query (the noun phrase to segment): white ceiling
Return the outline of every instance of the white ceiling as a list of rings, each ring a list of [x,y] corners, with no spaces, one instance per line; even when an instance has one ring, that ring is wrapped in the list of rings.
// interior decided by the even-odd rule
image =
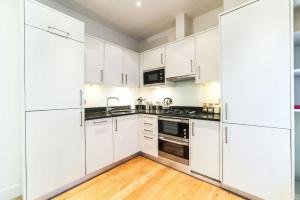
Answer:
[[[136,5],[136,0],[54,0],[76,11],[110,27],[116,30],[124,33],[132,37],[137,40],[142,40],[154,34],[158,33],[174,26],[175,24],[175,16],[181,13],[185,13],[190,17],[194,17],[221,6],[223,1],[224,0],[139,0],[142,2],[142,6],[138,8]]]

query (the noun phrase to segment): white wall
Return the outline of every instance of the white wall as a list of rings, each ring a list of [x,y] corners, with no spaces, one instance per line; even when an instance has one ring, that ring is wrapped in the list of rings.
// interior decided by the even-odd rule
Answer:
[[[139,93],[139,89],[137,88],[118,87],[112,86],[107,86],[91,84],[87,84],[86,86],[85,84],[85,98],[86,102],[85,107],[89,108],[90,107],[105,107],[106,105],[106,101],[107,97],[119,97],[121,101],[118,101],[114,100],[110,101],[110,105],[114,106],[123,105],[131,105],[134,109],[135,101],[138,97]]]
[[[193,21],[193,33],[195,33],[203,31],[215,26],[218,26],[219,16],[220,13],[223,12],[223,7],[220,7],[204,14],[194,18]]]
[[[223,0],[224,11],[228,10],[240,5],[241,4],[245,3],[246,2],[250,0]]]
[[[181,82],[177,82],[175,87],[156,87],[146,88],[148,87],[137,89],[139,88],[115,87],[111,86],[91,85],[85,85],[85,91],[86,107],[106,107],[106,98],[110,96],[119,97],[121,101],[111,101],[111,105],[115,106],[120,105],[131,105],[133,109],[137,99],[140,96],[155,104],[157,101],[162,102],[165,97],[169,97],[173,99],[173,106],[202,106],[202,103],[219,103],[220,95],[220,84],[216,82],[203,85],[195,84],[194,81],[185,81]]]
[[[21,112],[20,108],[21,102],[20,98],[21,94],[20,56],[21,43],[20,40],[21,36],[20,31],[20,12],[21,0],[1,0],[0,3],[0,53],[1,57],[0,78],[0,89],[1,93],[0,104],[0,199],[4,200],[13,198],[21,194],[21,135],[20,130]]]
[[[200,32],[213,27],[218,26],[218,18],[219,14],[223,11],[223,7],[222,7],[215,9],[196,17],[192,19],[191,20],[191,28],[190,26],[191,31],[189,31],[193,34]],[[140,41],[140,45],[139,50],[141,52],[151,49],[155,47],[163,45],[176,40],[176,29],[177,28],[173,27],[167,30],[156,34],[144,40]]]
[[[44,4],[68,15],[84,22],[85,24],[86,33],[100,38],[130,49],[134,51],[138,51],[139,49],[139,45],[138,41],[135,40],[128,36],[124,34],[114,30],[107,27],[102,24],[95,21],[70,9],[66,7],[51,0],[37,0],[40,2]]]

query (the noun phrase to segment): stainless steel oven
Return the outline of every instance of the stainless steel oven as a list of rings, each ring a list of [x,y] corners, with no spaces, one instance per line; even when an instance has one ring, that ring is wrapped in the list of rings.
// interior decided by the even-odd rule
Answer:
[[[190,120],[181,118],[163,117],[158,117],[158,127],[159,135],[158,146],[159,156],[161,156],[180,163],[187,165],[189,164],[189,121]]]

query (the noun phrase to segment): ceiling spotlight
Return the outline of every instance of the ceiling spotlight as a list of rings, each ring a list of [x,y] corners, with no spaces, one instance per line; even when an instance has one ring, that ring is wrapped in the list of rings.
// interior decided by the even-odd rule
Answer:
[[[141,1],[137,1],[136,3],[137,7],[141,7]]]

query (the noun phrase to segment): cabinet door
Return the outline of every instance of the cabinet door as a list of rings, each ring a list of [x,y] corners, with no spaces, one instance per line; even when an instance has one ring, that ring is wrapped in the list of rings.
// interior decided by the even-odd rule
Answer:
[[[112,118],[106,118],[108,119],[103,119],[88,121],[86,123],[86,168],[87,174],[94,172],[100,169],[113,163],[113,143],[112,122]]]
[[[26,112],[26,157],[27,195],[27,199],[35,199],[60,188],[68,184],[85,176],[85,142],[84,129],[81,115],[83,111],[79,109],[71,109],[67,110],[44,111],[34,112]]]
[[[195,57],[195,39],[193,36],[192,38],[186,39],[172,44],[166,47],[166,78],[170,78],[174,77],[185,76],[194,75],[195,73],[194,65]]]
[[[268,0],[256,1],[248,5],[221,16],[221,37],[222,59],[222,84],[223,122],[242,124],[273,127],[290,129],[291,95],[291,78],[290,28],[289,1],[281,0],[276,1]]]
[[[228,124],[223,124],[223,183],[228,186],[235,188],[246,193],[254,195],[263,199],[270,199],[274,200],[291,199],[291,185],[292,181],[291,172],[291,156],[290,131],[283,129],[268,128],[252,126]]]
[[[162,67],[165,66],[165,47],[161,47],[163,48],[159,48],[152,50],[150,50],[144,53],[143,56],[143,69],[145,70],[149,70]]]
[[[211,121],[192,120],[191,151],[191,170],[195,172],[212,178],[216,180],[220,180],[220,150],[219,146],[220,142],[220,123]]]
[[[103,42],[92,37],[86,36],[85,39],[85,82],[88,83],[97,83],[95,84],[103,83],[104,79],[104,42]]]
[[[124,80],[125,78],[123,72],[123,48],[122,48],[118,46],[106,43],[105,44],[105,70],[104,79],[106,84],[110,85],[121,86],[124,84]]]
[[[116,162],[132,155],[138,152],[139,152],[139,131],[138,127],[139,123],[138,119],[138,115],[128,115],[130,116],[125,116],[121,117],[113,118],[114,145],[114,161]]]
[[[84,42],[84,23],[76,19],[66,15],[42,4],[36,1],[29,0],[24,1],[25,7],[25,24],[47,31],[67,37],[77,41]]]
[[[197,36],[196,41],[196,57],[197,61],[196,76],[196,83],[203,83],[211,81],[219,81],[220,79],[220,55],[219,34],[218,29],[214,29]]]
[[[74,108],[82,108],[82,95],[81,91],[84,83],[84,47],[83,43],[75,41],[32,27],[25,25],[25,79],[26,101],[26,111]]]
[[[158,140],[157,136],[146,134],[143,132],[142,131],[141,146],[142,152],[149,155],[156,157],[158,157]]]
[[[125,78],[124,83],[126,86],[138,87],[139,85],[139,54],[128,50],[124,50],[124,74]]]

